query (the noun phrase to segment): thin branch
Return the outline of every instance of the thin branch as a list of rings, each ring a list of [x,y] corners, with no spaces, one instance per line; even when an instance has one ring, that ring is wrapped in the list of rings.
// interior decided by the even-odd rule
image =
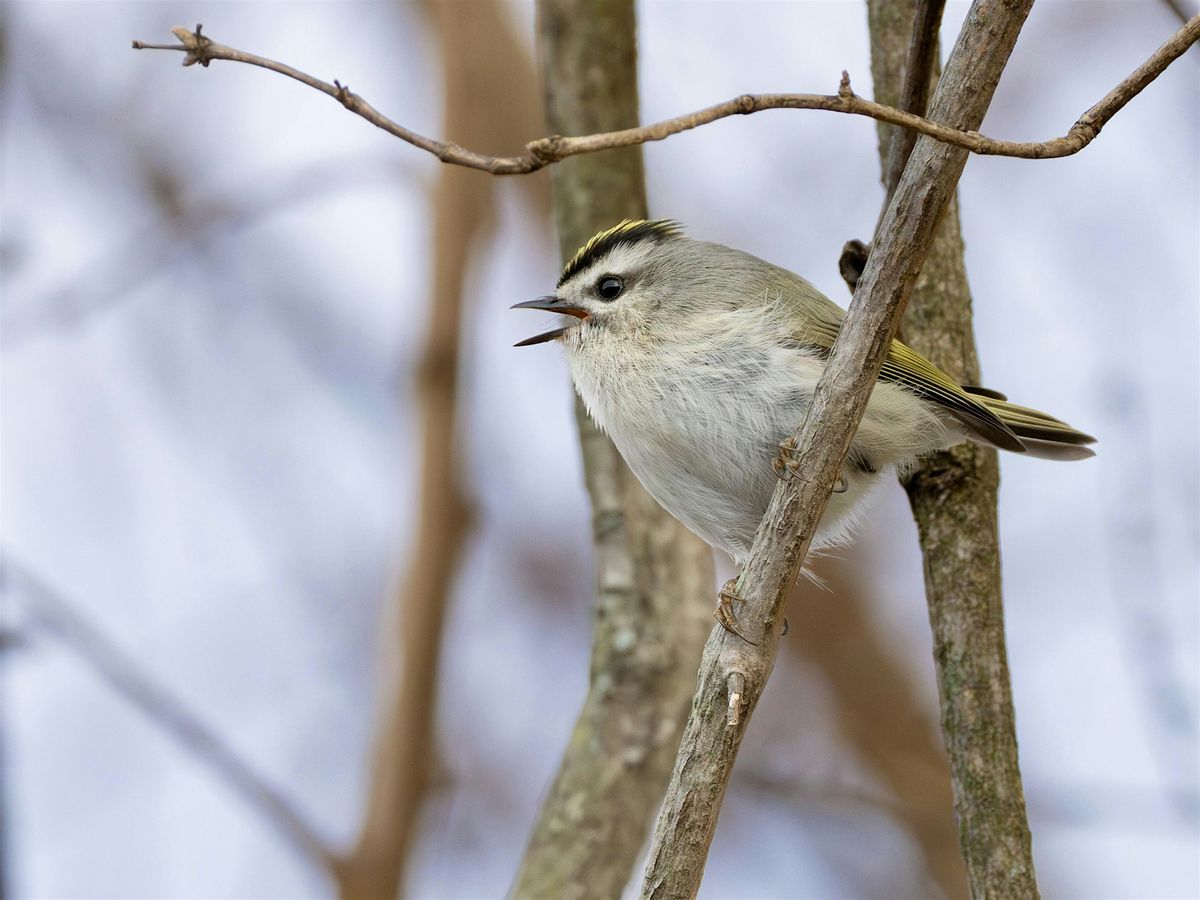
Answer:
[[[918,0],[905,68],[904,79],[898,105],[902,111],[924,117],[931,83],[931,73],[937,58],[939,29],[946,0]],[[895,128],[887,154],[884,182],[887,191],[884,207],[889,203],[916,141],[917,133],[911,129]]]
[[[391,899],[402,893],[412,849],[420,836],[420,815],[432,791],[431,776],[443,755],[436,739],[435,719],[444,627],[470,522],[472,503],[465,493],[462,419],[459,398],[463,321],[473,306],[465,285],[473,248],[491,237],[495,224],[495,182],[455,167],[441,167],[428,213],[432,238],[432,284],[427,300],[427,324],[414,396],[419,413],[420,467],[416,538],[407,555],[407,570],[389,592],[380,633],[378,696],[362,822],[355,843],[338,870],[338,893],[343,900]],[[422,8],[437,36],[443,79],[443,124],[446,130],[478,139],[518,134],[537,125],[533,62],[495,3],[481,4],[471,17],[453,17],[454,5],[427,2]],[[501,71],[507,71],[526,89],[513,92],[525,103],[501,103],[498,95]]]
[[[770,109],[812,109],[864,116],[913,130],[943,142],[982,155],[994,155],[1033,159],[1057,158],[1077,154],[1093,140],[1107,121],[1200,38],[1200,15],[1196,16],[1101,100],[1078,119],[1065,135],[1043,142],[1014,142],[989,138],[972,129],[959,129],[861,98],[852,92],[848,74],[844,71],[837,94],[745,94],[722,103],[650,125],[575,137],[549,136],[528,143],[523,154],[506,157],[491,156],[419,134],[391,120],[335,79],[332,85],[285,64],[214,42],[202,33],[200,24],[194,32],[178,26],[171,31],[181,42],[177,45],[153,44],[133,40],[133,48],[183,51],[185,66],[199,63],[206,67],[214,60],[225,60],[259,66],[294,79],[332,97],[350,110],[388,133],[430,153],[442,161],[499,175],[527,174],[572,156],[657,141],[733,115],[746,115]]]
[[[64,642],[108,685],[179,742],[182,748],[207,765],[281,832],[302,856],[329,873],[333,870],[334,856],[286,798],[249,767],[222,739],[178,698],[165,689],[77,611],[72,604],[29,567],[14,560],[9,552],[0,554],[5,592],[11,583],[24,600],[34,619]]]
[[[799,573],[810,542],[874,386],[888,346],[967,159],[965,151],[931,140],[919,140],[883,221],[879,237],[805,419],[795,436],[802,474],[777,485],[735,592],[745,601],[738,608],[738,622],[757,643],[751,644],[718,626],[710,636],[699,671],[700,682],[655,834],[642,891],[643,898],[690,898],[696,895],[735,757],[751,715],[777,655],[787,589]],[[932,102],[932,116],[968,129],[980,124],[1033,0],[975,0]],[[736,671],[745,678],[745,694],[739,723],[729,725],[727,680]],[[1016,871],[1005,895],[1036,896],[1031,872]]]
[[[174,219],[157,210],[150,225],[138,228],[61,287],[20,303],[9,302],[0,313],[0,352],[18,351],[40,337],[55,336],[83,327],[93,316],[113,310],[137,296],[138,288],[184,254],[200,251],[215,239],[225,239],[289,208],[322,201],[331,195],[372,186],[387,188],[403,179],[414,180],[413,171],[395,160],[364,158],[360,160],[341,160],[312,166],[274,178],[261,172],[232,190],[220,191],[211,188],[181,197]]]

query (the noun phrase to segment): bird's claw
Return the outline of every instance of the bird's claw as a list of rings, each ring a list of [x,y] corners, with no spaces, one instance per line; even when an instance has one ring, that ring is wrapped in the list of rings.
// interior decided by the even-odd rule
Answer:
[[[794,436],[790,436],[779,442],[777,454],[772,460],[772,467],[777,476],[782,479],[789,479],[795,475],[799,469],[799,461],[796,456],[797,450],[797,444]]]
[[[714,611],[714,617],[725,630],[735,635],[747,643],[757,646],[757,642],[751,640],[739,630],[733,610],[733,603],[744,603],[744,599],[735,594],[733,590],[736,583],[736,578],[728,580],[718,593],[718,603]]]
[[[794,436],[789,436],[779,443],[777,455],[772,459],[772,467],[777,476],[782,479],[790,479],[798,473],[800,467],[800,463],[797,457],[798,446]],[[832,489],[833,493],[845,493],[848,489],[848,484],[843,474],[839,476]]]

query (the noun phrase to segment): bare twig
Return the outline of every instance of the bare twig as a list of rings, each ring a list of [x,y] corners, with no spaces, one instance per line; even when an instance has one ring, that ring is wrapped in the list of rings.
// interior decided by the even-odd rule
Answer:
[[[1038,159],[1071,156],[1086,147],[1099,133],[1104,124],[1200,37],[1200,14],[1188,22],[1140,66],[1074,123],[1065,135],[1043,142],[1014,142],[989,138],[972,129],[959,129],[858,97],[851,91],[848,73],[843,72],[837,94],[744,94],[723,103],[646,126],[573,137],[555,135],[531,141],[520,156],[494,157],[418,134],[389,119],[337,80],[330,84],[283,63],[214,42],[197,27],[194,32],[178,26],[171,31],[181,41],[177,46],[132,41],[133,48],[184,51],[184,65],[208,65],[215,59],[256,65],[295,79],[338,100],[343,106],[385,131],[437,157],[441,161],[497,174],[527,174],[572,156],[657,141],[732,115],[744,115],[770,109],[815,109],[864,116],[914,130],[948,144],[979,154]]]
[[[172,695],[73,608],[72,604],[29,567],[15,560],[11,554],[4,551],[0,557],[6,592],[11,587],[24,600],[34,620],[61,639],[112,688],[176,740],[182,748],[206,764],[283,834],[301,855],[327,872],[332,871],[333,855],[287,799],[248,766],[229,746],[177,697]]]
[[[781,480],[774,493],[735,591],[745,602],[739,606],[738,621],[758,643],[751,644],[720,628],[715,628],[705,648],[697,693],[656,830],[643,885],[643,898],[690,898],[696,895],[728,780],[745,728],[776,659],[786,590],[799,573],[805,555],[881,367],[884,355],[968,156],[962,149],[920,138],[889,207],[846,320],[797,436],[802,477]],[[1033,0],[975,0],[932,102],[931,117],[971,130],[980,124]],[[728,724],[727,679],[732,672],[742,672],[746,682],[744,714],[737,725]],[[1032,883],[1031,873],[1014,873],[1014,890]]]

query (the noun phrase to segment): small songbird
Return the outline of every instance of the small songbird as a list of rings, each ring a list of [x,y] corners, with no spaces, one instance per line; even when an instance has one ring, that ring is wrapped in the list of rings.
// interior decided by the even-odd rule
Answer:
[[[709,544],[730,554],[739,567],[743,566],[779,474],[787,474],[791,460],[785,440],[803,419],[846,313],[801,277],[740,250],[687,237],[677,223],[665,220],[627,220],[592,237],[563,268],[555,293],[514,307],[564,313],[579,320],[520,342],[517,347],[554,340],[563,345],[575,387],[592,417],[609,436],[637,478],[658,503]],[[998,392],[959,384],[919,353],[894,340],[812,544],[814,550],[836,544],[848,537],[872,487],[912,466],[920,456],[967,441],[1048,459],[1073,460],[1092,456],[1093,438],[1044,413],[1013,404]]]

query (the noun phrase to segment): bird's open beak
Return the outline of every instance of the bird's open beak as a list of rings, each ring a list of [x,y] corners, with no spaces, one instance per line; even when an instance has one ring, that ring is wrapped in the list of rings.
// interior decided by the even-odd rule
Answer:
[[[532,309],[549,311],[574,316],[581,319],[586,319],[589,314],[586,310],[565,303],[555,296],[549,295],[533,300],[514,304],[511,309]],[[516,347],[527,346],[546,342],[562,336],[572,326],[567,326],[542,333],[516,343]]]

